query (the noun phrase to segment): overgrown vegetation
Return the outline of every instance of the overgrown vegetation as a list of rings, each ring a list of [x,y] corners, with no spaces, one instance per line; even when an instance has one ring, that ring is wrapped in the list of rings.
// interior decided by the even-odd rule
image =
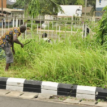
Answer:
[[[107,84],[107,50],[105,47],[107,46],[106,43],[107,23],[106,16],[105,16],[107,13],[105,12],[99,26],[100,29],[97,35],[92,37],[93,36],[88,35],[88,37],[83,39],[80,35],[80,31],[74,35],[67,35],[66,38],[59,40],[61,41],[52,42],[52,44],[42,41],[44,40],[38,40],[40,39],[36,36],[34,37],[29,44],[25,45],[23,49],[18,45],[15,45],[16,54],[14,55],[15,60],[11,67],[9,72],[6,73],[4,72],[5,60],[0,60],[0,76],[3,77],[14,77],[38,80],[45,81],[43,80],[57,82],[74,84],[83,85],[93,86],[102,87],[106,88],[105,87]],[[104,38],[104,44],[102,45],[100,44],[103,36]],[[24,40],[20,39],[23,43],[28,41],[30,40]],[[94,29],[94,31],[98,31],[98,29]],[[96,37],[98,41],[96,41]]]
[[[100,41],[101,45],[102,45],[107,42],[107,6],[103,9],[104,13],[103,16],[100,22],[100,28],[99,26],[100,30],[99,28],[97,39],[99,43]]]
[[[2,59],[2,61],[0,61],[0,76],[10,77],[14,77],[38,80],[42,80],[58,82],[65,83],[78,84],[82,85],[101,86],[106,85],[107,77],[107,72],[106,74],[107,68],[107,52],[95,42],[95,40],[88,37],[85,40],[78,36],[76,36],[80,34],[77,34],[73,36],[69,36],[65,39],[59,42],[57,40],[56,43],[50,44],[45,42],[41,40],[39,42],[38,38],[32,39],[33,40],[29,44],[25,45],[24,49],[21,49],[19,45],[15,45],[16,54],[14,55],[15,60],[11,68],[9,73],[5,73],[4,70],[3,66],[5,66],[5,64]],[[23,39],[23,43],[28,41],[29,40],[24,41]]]

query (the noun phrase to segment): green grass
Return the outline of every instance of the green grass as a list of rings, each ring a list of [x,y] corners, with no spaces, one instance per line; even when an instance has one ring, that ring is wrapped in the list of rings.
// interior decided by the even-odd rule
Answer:
[[[95,86],[99,86],[104,87],[104,85],[107,85],[107,59],[107,53],[105,49],[97,44],[94,39],[95,38],[91,39],[89,38],[83,39],[79,36],[75,36],[80,34],[76,34],[76,35],[67,37],[63,40],[59,41],[56,41],[56,43],[50,44],[38,39],[37,37],[35,38],[28,44],[22,49],[19,45],[15,45],[16,54],[14,56],[14,62],[9,70],[9,72],[4,72],[5,62],[5,58],[4,60],[0,60],[0,77],[13,77],[30,79],[37,80],[46,81],[50,81],[64,83],[77,84],[82,85]],[[24,43],[28,41],[29,40],[20,40]]]
[[[50,29],[48,30],[56,30],[57,29],[58,31],[60,26],[60,30],[63,31],[71,31],[71,24],[67,24],[69,25],[62,25],[52,26],[54,27],[50,26],[45,28],[46,30]],[[75,28],[73,25],[72,27],[72,31],[78,31],[76,30],[82,31],[82,28]]]

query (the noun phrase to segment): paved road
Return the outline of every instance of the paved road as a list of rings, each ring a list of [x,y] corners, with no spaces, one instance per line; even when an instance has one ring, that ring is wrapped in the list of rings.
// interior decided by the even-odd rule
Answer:
[[[19,99],[17,98],[3,97],[0,96],[0,107],[87,107],[89,106],[84,106],[72,105],[64,104],[49,102],[43,101],[31,100]]]

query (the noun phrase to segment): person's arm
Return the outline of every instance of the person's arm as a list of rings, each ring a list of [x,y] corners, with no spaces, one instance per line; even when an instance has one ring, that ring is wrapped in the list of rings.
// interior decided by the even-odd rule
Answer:
[[[17,32],[13,34],[13,43],[17,43],[17,44],[21,45],[22,49],[24,46],[18,39],[18,36],[22,33],[17,33]]]
[[[13,42],[18,44],[21,45],[22,49],[24,46],[18,39],[14,40]]]

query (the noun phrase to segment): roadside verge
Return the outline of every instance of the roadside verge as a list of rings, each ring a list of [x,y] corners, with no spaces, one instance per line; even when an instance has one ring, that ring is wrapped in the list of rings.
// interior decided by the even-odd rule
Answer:
[[[13,91],[27,92],[40,93],[44,94],[59,95],[67,96],[76,97],[78,99],[83,99],[96,100],[100,99],[101,100],[107,101],[107,89],[104,89],[99,87],[83,86],[78,85],[66,84],[59,83],[55,82],[41,81],[28,80],[19,78],[12,78],[0,77],[0,89],[3,89]]]

